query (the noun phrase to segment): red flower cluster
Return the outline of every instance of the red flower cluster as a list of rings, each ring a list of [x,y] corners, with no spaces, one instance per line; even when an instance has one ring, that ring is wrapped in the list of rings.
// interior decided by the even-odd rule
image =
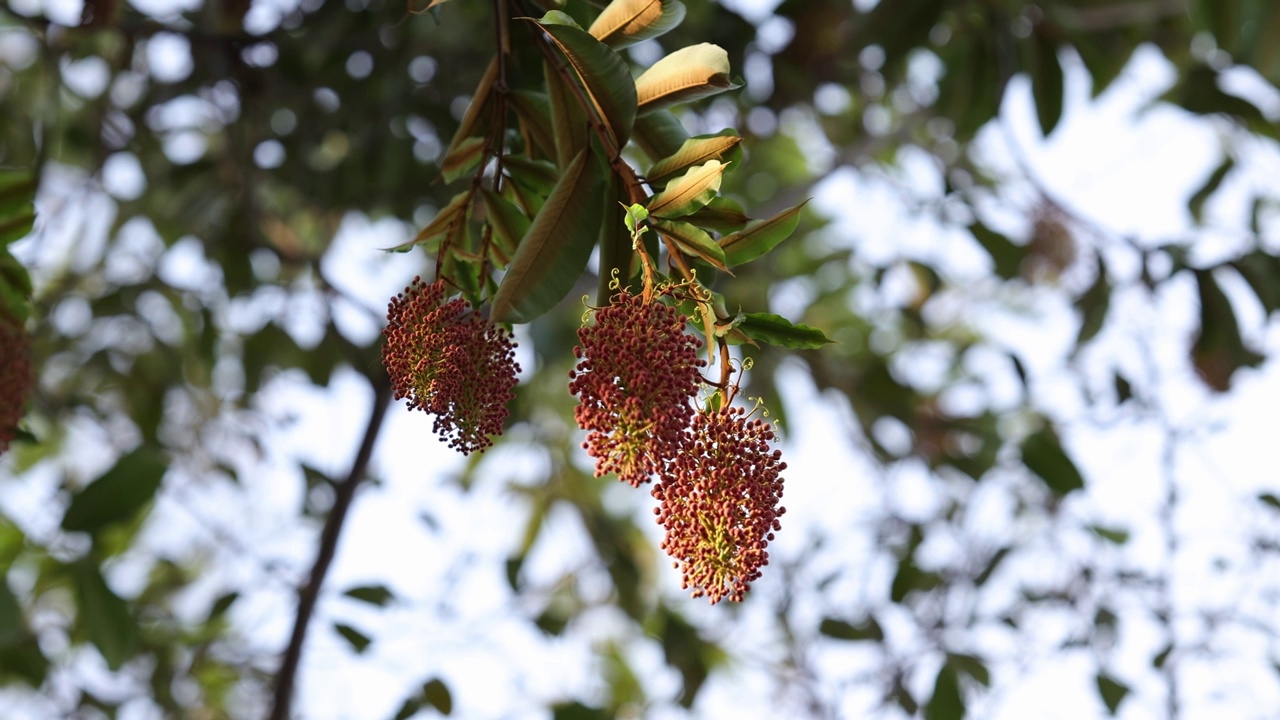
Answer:
[[[33,377],[29,355],[30,343],[22,323],[16,319],[0,314],[0,453],[5,452],[16,435],[17,426],[22,417],[27,398],[33,383]]]
[[[579,397],[574,419],[589,434],[584,445],[589,455],[597,459],[596,477],[615,472],[620,479],[636,487],[650,480],[654,474],[662,474],[683,445],[693,412],[690,400],[696,396],[701,378],[698,369],[706,364],[698,358],[699,341],[683,332],[686,319],[670,306],[657,302],[649,302],[624,290],[613,297],[611,304],[595,311],[595,325],[579,329],[580,346],[574,349],[579,364],[570,373],[570,392]]]
[[[779,451],[769,449],[775,434],[769,424],[759,419],[748,420],[743,408],[728,407],[695,415],[686,445],[676,458],[672,469],[651,492],[661,505],[654,512],[667,533],[661,546],[683,571],[683,589],[693,588],[693,597],[706,596],[713,605],[724,598],[741,601],[751,582],[761,577],[761,568],[769,562],[766,547],[780,528],[779,518],[786,510],[778,505],[783,492],[781,473],[786,467]]]
[[[469,303],[459,298],[444,302],[444,285],[441,280],[428,285],[416,277],[404,292],[391,299],[388,308],[388,327],[384,330],[383,363],[389,376],[396,399],[409,398],[409,406],[435,415],[434,432],[463,454],[484,449],[492,445],[491,435],[501,435],[520,367],[514,360],[515,344],[509,332],[475,313]]]

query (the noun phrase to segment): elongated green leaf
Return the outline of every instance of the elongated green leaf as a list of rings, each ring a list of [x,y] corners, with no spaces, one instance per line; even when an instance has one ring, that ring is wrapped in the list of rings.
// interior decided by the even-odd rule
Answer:
[[[71,574],[76,592],[79,624],[84,630],[89,640],[99,651],[111,670],[118,670],[128,658],[133,655],[137,640],[137,628],[125,602],[108,587],[96,563],[91,558],[85,558],[71,566]]]
[[[590,128],[587,119],[587,111],[579,103],[573,93],[569,83],[574,82],[558,74],[550,63],[544,63],[548,92],[550,115],[554,142],[556,165],[563,168],[581,151],[589,145]]]
[[[725,251],[727,264],[733,268],[763,256],[792,234],[798,225],[800,213],[806,202],[783,211],[770,218],[751,222],[743,230],[721,237],[720,244]]]
[[[966,708],[959,684],[958,670],[948,661],[941,666],[936,677],[932,696],[925,705],[924,712],[925,720],[961,720],[966,715]]]
[[[422,695],[426,704],[434,708],[444,715],[449,717],[453,708],[453,702],[451,694],[446,684],[439,679],[433,679],[424,684]]]
[[[723,249],[703,230],[687,222],[664,220],[656,220],[655,225],[664,236],[672,240],[682,252],[728,273]]]
[[[630,136],[637,112],[636,89],[625,61],[612,50],[584,31],[571,26],[538,23],[568,61],[580,80],[593,106],[593,113],[598,117],[613,140],[613,147],[620,149],[625,146]]]
[[[33,227],[35,216],[34,200],[36,188],[36,180],[33,173],[26,170],[0,169],[0,248],[28,235]]]
[[[1241,275],[1250,286],[1267,313],[1273,313],[1280,309],[1280,259],[1263,251],[1254,251],[1229,264],[1241,274]]]
[[[623,181],[614,174],[610,172],[606,191],[603,196],[602,222],[600,228],[599,284],[597,292],[597,304],[604,307],[616,291],[610,287],[615,269],[621,287],[628,287],[638,268],[630,234],[626,226],[628,197]]]
[[[646,174],[647,181],[651,184],[660,183],[671,177],[684,172],[690,168],[714,160],[728,164],[739,159],[742,151],[738,148],[741,138],[734,130],[729,129],[715,135],[706,135],[690,138],[683,143],[679,151],[655,163]]]
[[[599,232],[602,209],[603,178],[598,163],[592,153],[584,149],[568,166],[522,240],[493,301],[492,318],[495,322],[528,322],[549,310],[569,292],[584,268]]]
[[[1234,158],[1228,155],[1223,161],[1213,172],[1206,181],[1191,197],[1188,201],[1188,208],[1196,222],[1201,222],[1203,218],[1203,209],[1206,202],[1219,188],[1226,177],[1234,167]]]
[[[364,653],[372,641],[368,636],[349,625],[341,623],[334,623],[333,630],[349,643],[354,651],[358,654]]]
[[[1077,336],[1076,347],[1082,345],[1096,336],[1103,326],[1108,312],[1111,294],[1111,287],[1107,275],[1107,269],[1100,253],[1097,258],[1097,276],[1094,283],[1076,302],[1076,307],[1082,312],[1082,322]]]
[[[653,161],[658,161],[679,151],[682,145],[689,137],[682,123],[670,111],[660,110],[637,116],[633,131],[633,141]]]
[[[685,220],[702,228],[722,233],[733,233],[741,230],[751,221],[740,204],[736,201],[724,196],[717,196],[691,215],[686,216]]]
[[[995,232],[980,222],[975,222],[969,228],[972,235],[994,260],[996,274],[1003,279],[1010,279],[1017,276],[1028,251],[1025,247],[1014,244],[1003,235]]]
[[[446,181],[450,182],[457,176],[458,168],[466,164],[466,160],[477,146],[475,141],[479,140],[482,149],[484,131],[483,122],[488,114],[483,111],[488,102],[498,75],[498,62],[495,56],[491,61],[482,77],[457,129],[445,152],[442,162],[442,172],[447,167],[451,167],[456,171],[452,178],[445,172]],[[470,149],[464,150],[464,144],[468,145]]]
[[[691,214],[707,204],[719,191],[723,172],[728,166],[714,159],[698,166],[691,168],[683,175],[669,182],[666,188],[649,199],[646,206],[651,216],[668,219],[681,217]]]
[[[388,252],[405,252],[416,246],[430,243],[454,229],[456,223],[465,222],[465,216],[470,204],[471,194],[469,190],[458,193],[453,197],[448,205],[444,208],[410,241],[384,250]]]
[[[0,577],[0,647],[7,647],[19,642],[27,632],[27,627],[21,607],[16,597],[11,590],[5,577]]]
[[[1194,271],[1200,303],[1200,328],[1191,347],[1191,355],[1194,366],[1201,378],[1210,388],[1218,392],[1225,392],[1230,389],[1235,372],[1244,367],[1257,367],[1266,358],[1245,345],[1232,304],[1210,271],[1198,269]]]
[[[518,248],[518,244],[526,234],[532,221],[517,207],[511,202],[490,190],[486,189],[483,195],[488,221],[493,233],[495,247],[501,251],[500,257],[504,257],[499,267],[505,267]]]
[[[394,595],[385,585],[371,585],[367,586],[359,586],[350,588],[343,593],[344,596],[380,607],[384,607],[394,600]]]
[[[746,313],[736,328],[753,340],[777,346],[795,349],[816,349],[834,341],[827,337],[822,330],[803,324],[793,323],[779,315],[768,313]]]
[[[440,167],[442,175],[446,183],[451,182],[458,178],[471,172],[478,166],[484,154],[485,140],[480,137],[467,137],[459,141],[458,145],[450,150],[443,159]]]
[[[1084,480],[1074,463],[1062,448],[1054,432],[1048,425],[1023,439],[1021,447],[1022,459],[1025,466],[1041,479],[1055,494],[1062,496],[1084,487]]]
[[[512,91],[508,98],[518,119],[521,131],[529,143],[542,153],[542,157],[553,158],[557,156],[553,130],[551,105],[547,94],[522,89]]]
[[[32,290],[29,272],[9,251],[6,246],[0,244],[0,312],[20,322],[24,322],[29,318],[31,310],[30,298]]]
[[[1037,36],[1032,40],[1034,57],[1031,66],[1031,81],[1038,119],[1044,136],[1048,137],[1056,127],[1063,111],[1064,95],[1064,75],[1057,53],[1057,45],[1048,38]]]
[[[827,617],[822,620],[819,627],[819,632],[823,635],[839,640],[854,641],[883,641],[885,636],[881,627],[874,617],[869,617],[866,621],[856,625],[840,619]]]
[[[660,36],[677,26],[685,18],[686,8],[679,0],[613,0],[589,27],[589,33],[608,46],[618,49]]]
[[[129,520],[154,498],[168,466],[161,457],[152,451],[141,448],[119,459],[115,466],[77,493],[72,499],[62,520],[62,529],[70,531],[96,532],[108,525]]]
[[[729,90],[740,86],[730,78],[730,67],[727,52],[719,46],[708,43],[701,43],[678,50],[657,61],[634,81],[638,103],[638,113],[642,115]]]

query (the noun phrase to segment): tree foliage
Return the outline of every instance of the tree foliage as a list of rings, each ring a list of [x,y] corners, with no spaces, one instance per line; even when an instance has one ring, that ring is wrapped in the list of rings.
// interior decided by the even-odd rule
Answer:
[[[1246,0],[1122,2],[987,0],[785,0],[770,12],[675,0],[303,3],[289,9],[225,0],[150,15],[121,2],[86,0],[81,18],[50,17],[22,3],[0,5],[0,452],[0,495],[46,487],[39,514],[19,500],[0,504],[0,673],[11,697],[48,695],[46,709],[113,716],[134,702],[168,715],[288,716],[311,617],[331,595],[387,613],[399,600],[387,583],[325,587],[348,509],[377,470],[375,448],[392,396],[429,409],[478,451],[506,420],[489,458],[509,447],[544,457],[538,481],[508,487],[524,504],[522,533],[503,570],[523,623],[550,637],[571,637],[596,610],[609,609],[627,629],[594,644],[600,691],[546,703],[554,718],[633,716],[667,704],[695,708],[708,682],[739,661],[761,664],[790,712],[836,717],[859,692],[885,716],[973,717],[1012,674],[1019,641],[1086,655],[1099,709],[1115,714],[1156,685],[1165,716],[1183,713],[1186,669],[1221,649],[1212,631],[1225,625],[1274,644],[1273,622],[1179,601],[1179,444],[1196,429],[1179,426],[1157,373],[1106,361],[1101,391],[1090,352],[1131,329],[1118,309],[1183,291],[1197,308],[1178,359],[1201,393],[1227,394],[1268,358],[1248,328],[1280,310],[1276,187],[1254,183],[1230,254],[1200,251],[1221,229],[1215,203],[1279,138],[1273,110],[1239,79],[1280,88],[1280,5]],[[256,583],[209,569],[209,547],[170,554],[148,537],[193,492],[243,493],[266,466],[273,391],[290,377],[327,389],[342,372],[362,378],[374,402],[357,452],[342,472],[296,462],[303,499],[294,520],[313,534],[316,559],[283,579],[297,593],[291,637],[264,651],[237,613]],[[1093,98],[1112,92],[1136,53],[1157,53],[1173,71],[1157,106],[1200,118],[1222,139],[1220,156],[1187,200],[1185,232],[1138,238],[1081,212],[1008,141],[1010,100],[1025,87],[1043,138],[1067,126],[1071,77],[1086,77]],[[755,458],[750,494],[769,511],[732,526],[734,549],[773,537],[779,465],[772,428],[741,416],[758,403],[786,435],[805,385],[848,418],[848,445],[866,460],[885,499],[865,520],[866,568],[852,565],[847,536],[784,528],[811,541],[804,552],[773,557],[756,589],[722,576],[691,535],[706,519],[683,498],[722,491],[700,467]],[[656,571],[652,521],[613,503],[615,480],[594,478],[577,421],[595,458],[630,440],[597,419],[612,406],[572,350],[608,343],[582,328],[585,295],[589,328],[606,332],[617,298],[641,297],[689,320],[682,330],[712,362],[668,447],[638,474],[676,479],[654,483],[671,555],[739,606],[696,607]],[[1071,435],[1121,416],[1161,428],[1165,493],[1154,513],[1165,550],[1154,568],[1133,553],[1139,530],[1110,525],[1080,500],[1090,488],[1125,480],[1088,472]],[[940,257],[900,250],[885,262],[814,209],[809,197],[842,173],[896,187],[913,215],[983,259],[981,278],[961,276]],[[355,218],[392,222],[391,263],[436,282],[428,303],[414,288],[391,303],[434,332],[396,326],[360,289],[344,285],[337,236]],[[1049,295],[1068,305],[1076,322],[1061,368],[1046,372],[996,335],[981,314],[1025,307]],[[548,580],[527,567],[564,512],[581,526],[593,563]],[[468,699],[435,673],[389,704],[398,718],[467,707]],[[1261,492],[1241,512],[1266,514],[1247,567],[1274,561],[1275,493]],[[659,654],[680,688],[658,692],[634,670],[636,646]],[[1134,628],[1157,637],[1144,670],[1123,665],[1117,635]],[[724,630],[763,622],[772,641],[764,660],[729,641]],[[493,463],[473,454],[456,486],[468,491],[496,476]],[[341,618],[331,629],[358,656],[379,639]],[[485,404],[508,371],[521,374],[506,416]],[[894,478],[923,476],[930,500],[902,504]],[[672,395],[641,363],[619,362],[653,398]],[[386,378],[383,359],[437,369],[431,378]],[[1074,414],[1052,402],[1051,383],[1070,384],[1084,400]],[[900,179],[922,157],[938,190],[925,192]],[[833,671],[828,657],[848,650],[872,671]],[[486,384],[460,400],[435,388],[464,386],[479,365]],[[693,342],[666,337],[627,347],[634,357],[665,343],[682,353]],[[681,431],[717,426],[720,439],[680,444]],[[923,353],[942,360],[930,379],[910,368]],[[524,368],[515,367],[505,333],[514,326]],[[214,530],[208,545],[236,549],[237,537]],[[90,656],[110,682],[82,670]],[[757,554],[739,578],[760,576]],[[1044,635],[1046,617],[1070,629]],[[608,589],[583,589],[593,571]],[[983,527],[995,502],[1000,528]],[[852,480],[830,468],[832,488]],[[994,374],[1016,389],[998,394]]]

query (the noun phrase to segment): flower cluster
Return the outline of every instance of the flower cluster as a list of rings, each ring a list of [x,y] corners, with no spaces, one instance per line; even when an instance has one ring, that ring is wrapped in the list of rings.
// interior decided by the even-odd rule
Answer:
[[[484,449],[492,445],[491,435],[501,435],[520,367],[514,360],[515,344],[509,332],[475,313],[469,303],[459,298],[444,302],[445,287],[441,280],[428,285],[416,277],[404,292],[391,299],[388,308],[388,325],[384,331],[383,362],[389,376],[396,399],[407,398],[409,407],[435,415],[434,432],[463,454]]]
[[[784,485],[780,474],[786,467],[779,451],[769,449],[775,434],[769,424],[759,419],[749,419],[743,408],[725,407],[696,415],[689,431],[688,441],[669,472],[651,492],[660,503],[654,514],[667,533],[661,546],[683,572],[683,589],[693,588],[693,597],[706,596],[713,605],[724,598],[741,601],[751,582],[761,577],[761,568],[769,562],[766,547],[780,528],[779,518],[786,510],[779,505]]]
[[[691,400],[696,396],[701,378],[699,370],[706,362],[698,358],[699,341],[684,332],[685,318],[667,304],[652,302],[624,290],[616,294],[609,305],[595,311],[595,324],[579,329],[580,346],[575,347],[576,367],[570,374],[570,392],[579,398],[574,419],[588,434],[584,447],[597,461],[595,476],[616,473],[620,479],[636,487],[663,473],[683,445],[693,413]]]
[[[5,452],[16,435],[17,425],[22,417],[27,398],[33,383],[33,377],[29,355],[29,339],[21,322],[0,312],[0,453]]]

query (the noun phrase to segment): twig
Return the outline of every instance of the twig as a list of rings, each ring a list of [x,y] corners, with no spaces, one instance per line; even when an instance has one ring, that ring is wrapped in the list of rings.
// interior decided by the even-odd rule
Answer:
[[[275,679],[270,720],[288,720],[303,643],[317,603],[319,592],[335,554],[339,537],[357,489],[363,479],[391,399],[391,392],[387,380],[379,375],[369,377],[374,390],[373,406],[363,438],[348,475],[336,488],[334,504],[321,532],[319,548],[306,585],[299,590],[298,608],[292,633]]]

